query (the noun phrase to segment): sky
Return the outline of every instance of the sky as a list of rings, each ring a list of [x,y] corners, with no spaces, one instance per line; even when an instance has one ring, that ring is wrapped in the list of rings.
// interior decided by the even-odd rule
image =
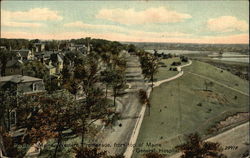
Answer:
[[[1,38],[14,38],[41,39],[45,40],[52,39],[72,39],[89,37],[94,38],[100,38],[115,41],[140,42],[160,42],[183,43],[211,43],[238,44],[240,43],[249,44],[249,1],[225,1],[219,0],[207,1],[203,0],[183,1],[178,0],[158,1],[147,0],[135,1],[114,1],[109,0],[103,1],[64,1],[60,0],[56,1],[23,1],[1,0]]]

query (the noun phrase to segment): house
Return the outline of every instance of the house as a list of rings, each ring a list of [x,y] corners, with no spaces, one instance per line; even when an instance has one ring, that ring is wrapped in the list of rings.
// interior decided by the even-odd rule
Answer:
[[[44,83],[42,79],[28,76],[18,75],[9,75],[11,76],[6,76],[0,77],[0,86],[1,90],[6,90],[11,87],[14,87],[16,92],[19,93],[27,94],[40,92],[44,92],[45,90],[45,88]]]
[[[59,52],[51,51],[45,51],[41,52],[35,52],[35,55],[36,59],[41,61],[42,63],[48,61],[51,57],[52,54],[56,54]]]
[[[19,75],[17,74],[21,75],[22,73],[23,66],[24,64],[22,60],[19,60],[15,58],[13,58],[7,62],[6,65],[5,71],[5,75]]]
[[[50,60],[52,65],[56,67],[56,73],[59,74],[60,74],[63,69],[63,59],[61,58],[63,58],[60,54],[56,53],[58,54],[53,53],[55,54],[51,54]]]
[[[47,71],[47,73],[49,76],[56,75],[56,70],[57,70],[55,66],[53,66],[51,61],[50,60],[48,64],[44,63],[44,65]]]
[[[4,91],[10,90],[14,92],[13,95],[24,94],[29,94],[45,92],[45,87],[42,79],[28,76],[16,75],[10,75],[12,76],[8,76],[0,77],[0,90],[6,92]],[[10,111],[10,119],[8,119],[8,128],[10,128],[15,127],[15,126],[17,122],[17,110],[19,110],[15,108]]]
[[[86,54],[90,52],[90,46],[86,46],[83,44],[78,44],[70,43],[69,47],[68,45],[68,50],[71,51],[78,51],[84,54]]]
[[[34,54],[28,49],[21,49],[19,50],[13,50],[10,52],[16,53],[17,58],[20,60],[24,61],[33,60],[34,58]]]
[[[45,44],[40,42],[38,43],[34,43],[33,50],[34,48],[34,52],[43,52],[45,49]]]

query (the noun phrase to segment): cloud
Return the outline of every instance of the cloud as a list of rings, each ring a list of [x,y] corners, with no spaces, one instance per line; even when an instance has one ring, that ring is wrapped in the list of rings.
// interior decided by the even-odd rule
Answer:
[[[64,27],[70,27],[79,28],[94,29],[106,30],[110,30],[118,32],[122,32],[127,31],[127,30],[121,27],[112,25],[101,25],[87,24],[80,21],[74,21],[76,22],[68,23],[64,24]]]
[[[26,11],[14,11],[2,10],[1,8],[1,25],[11,27],[38,27],[45,26],[42,24],[37,22],[40,21],[46,21],[51,20],[49,21],[56,20],[60,20],[64,19],[62,17],[58,15],[57,11],[54,11],[47,8],[36,8]]]
[[[19,22],[14,22],[4,21],[6,22],[2,22],[3,27],[4,26],[15,27],[42,27],[45,25],[38,23],[33,23]]]
[[[209,19],[207,22],[207,28],[212,31],[217,32],[226,32],[239,31],[244,32],[248,30],[248,26],[249,27],[247,22],[243,20],[239,20],[235,17],[231,16],[222,16],[217,18]]]
[[[136,30],[123,27],[112,25],[100,25],[86,24],[80,21],[77,21],[75,22],[64,24],[65,27],[67,27],[91,29],[105,30],[106,32],[110,32],[115,33],[113,32],[120,33],[126,33],[127,35],[136,36],[145,37],[149,37],[154,38],[154,37],[158,38],[173,37],[178,37],[183,36],[181,37],[190,36],[190,34],[183,33],[179,32],[149,32]]]
[[[136,11],[133,9],[104,9],[100,10],[98,14],[97,13],[96,18],[109,20],[123,24],[128,24],[126,25],[135,24],[139,24],[158,23],[171,23],[180,22],[185,20],[191,18],[191,15],[170,10],[167,9],[163,7],[159,7],[157,8],[150,8],[143,11]]]

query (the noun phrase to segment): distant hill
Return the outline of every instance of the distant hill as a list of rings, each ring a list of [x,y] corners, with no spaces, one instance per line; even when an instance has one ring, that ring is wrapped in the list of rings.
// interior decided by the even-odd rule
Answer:
[[[216,51],[221,52],[219,51],[226,52],[238,52],[246,54],[250,53],[249,52],[249,48],[248,44],[205,44],[179,43],[161,43],[143,42],[123,42],[121,43],[128,44],[133,44],[138,47],[147,50],[154,50],[152,49],[161,50],[165,50],[163,49],[172,50],[182,50],[201,51]]]

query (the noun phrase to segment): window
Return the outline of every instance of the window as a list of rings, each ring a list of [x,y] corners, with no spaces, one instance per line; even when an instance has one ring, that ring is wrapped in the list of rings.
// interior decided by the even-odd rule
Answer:
[[[10,122],[11,126],[16,124],[16,111],[11,111],[10,114]]]
[[[38,85],[35,83],[32,84],[33,88],[33,91],[37,91],[38,89]]]

